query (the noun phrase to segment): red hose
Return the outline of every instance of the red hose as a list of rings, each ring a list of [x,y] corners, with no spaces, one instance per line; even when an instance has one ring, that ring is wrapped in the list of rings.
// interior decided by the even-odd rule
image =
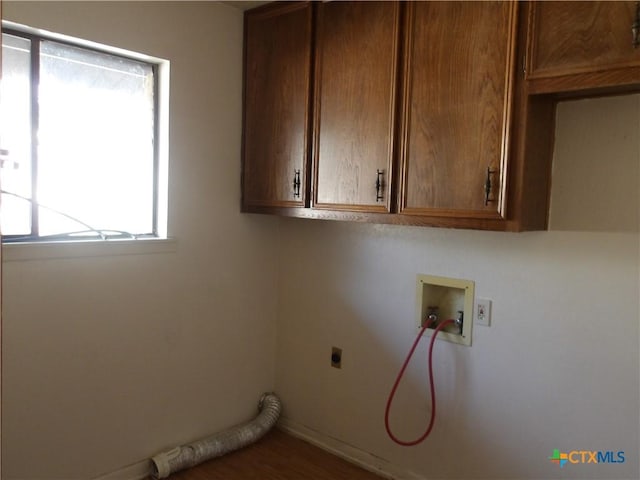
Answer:
[[[413,446],[418,444],[425,440],[432,430],[435,421],[436,411],[436,402],[432,364],[432,358],[433,348],[437,334],[447,325],[456,322],[452,319],[448,319],[438,324],[432,334],[429,346],[428,355],[428,369],[432,408],[430,421],[424,434],[417,439],[412,441],[406,441],[398,439],[391,431],[389,423],[389,414],[392,402],[396,392],[399,383],[403,376],[405,370],[425,330],[430,327],[427,323],[422,327],[402,366],[389,395],[385,410],[385,427],[388,435],[395,443],[405,446]]]

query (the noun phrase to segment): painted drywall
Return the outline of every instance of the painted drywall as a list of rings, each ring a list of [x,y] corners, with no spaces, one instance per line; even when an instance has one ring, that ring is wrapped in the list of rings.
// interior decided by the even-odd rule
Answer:
[[[261,393],[274,387],[277,220],[239,214],[242,62],[242,11],[210,2],[93,2],[43,3],[3,1],[3,17],[9,20],[171,60],[169,222],[169,235],[177,240],[176,252],[153,254],[6,262],[3,266],[3,381],[2,466],[4,479],[88,479],[132,464],[179,444],[202,437],[253,417]]]
[[[640,154],[640,96],[625,96],[563,103],[558,106],[551,219],[553,230],[518,234],[282,219],[281,246],[276,388],[284,400],[286,420],[296,428],[385,459],[401,471],[430,479],[638,478],[639,370],[638,324],[639,270],[638,201]],[[385,435],[383,416],[387,395],[414,336],[415,280],[418,273],[474,280],[477,296],[493,299],[492,326],[474,326],[471,348],[438,341],[434,351],[438,415],[431,437],[419,446],[408,448],[395,445]],[[396,434],[407,439],[417,438],[427,425],[429,412],[425,345],[420,346],[396,397],[391,422]],[[625,463],[565,465],[562,470],[548,459],[555,448],[565,452],[580,450],[624,451]],[[342,347],[342,370],[330,368],[331,346]]]
[[[640,219],[640,191],[638,182],[640,164],[637,160],[640,153],[640,146],[637,140],[640,129],[639,95],[613,97],[606,99],[593,99],[561,102],[558,106],[560,121],[557,126],[553,172],[553,191],[551,202],[550,229],[566,231],[638,232]]]

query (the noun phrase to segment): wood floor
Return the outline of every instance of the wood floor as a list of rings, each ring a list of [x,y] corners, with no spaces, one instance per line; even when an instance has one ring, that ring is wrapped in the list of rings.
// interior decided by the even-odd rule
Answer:
[[[246,448],[209,461],[190,469],[172,474],[168,480],[283,480],[378,480],[382,478],[347,462],[299,439],[291,436],[275,428],[258,442]]]

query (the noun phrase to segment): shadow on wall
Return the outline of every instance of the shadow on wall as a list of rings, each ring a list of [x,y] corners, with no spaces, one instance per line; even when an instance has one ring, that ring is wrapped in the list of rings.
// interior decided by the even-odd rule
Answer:
[[[640,141],[638,135],[640,128],[640,95],[625,95],[616,97],[560,102],[558,106],[555,149],[552,178],[551,207],[549,229],[557,231],[628,232],[638,232],[640,221]]]

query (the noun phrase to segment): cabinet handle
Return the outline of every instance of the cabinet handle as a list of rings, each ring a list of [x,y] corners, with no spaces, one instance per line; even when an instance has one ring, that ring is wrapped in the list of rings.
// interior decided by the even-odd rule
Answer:
[[[491,175],[495,174],[499,171],[497,170],[491,170],[490,167],[487,167],[486,177],[484,185],[484,190],[485,196],[484,205],[487,206],[489,202],[492,202],[493,200],[489,198],[491,193],[492,189]]]
[[[384,197],[383,196],[383,192],[384,184],[383,180],[384,170],[379,170],[378,168],[377,173],[377,178],[375,183],[376,191],[376,202],[382,201]]]
[[[635,20],[632,25],[632,44],[634,48],[638,48],[640,45],[640,0],[636,4],[636,13]]]
[[[294,197],[299,198],[300,196],[300,188],[301,184],[300,177],[300,171],[301,170],[298,169],[294,170],[293,189],[293,193]]]

